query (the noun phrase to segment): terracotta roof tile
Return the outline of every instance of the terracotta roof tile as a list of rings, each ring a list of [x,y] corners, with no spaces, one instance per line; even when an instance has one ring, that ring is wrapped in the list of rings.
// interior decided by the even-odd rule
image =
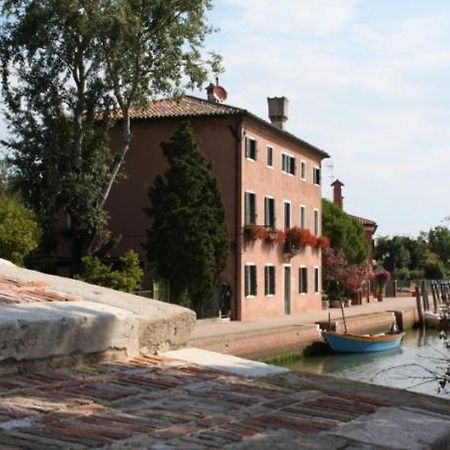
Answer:
[[[349,214],[349,216],[350,216],[356,220],[363,225],[377,226],[377,224],[376,222],[369,219],[364,218],[357,216],[356,216]]]
[[[247,111],[243,109],[219,103],[216,103],[190,96],[182,96],[184,97],[169,99],[162,99],[151,102],[146,107],[134,108],[130,111],[130,118],[135,119],[165,118],[174,117],[212,116],[233,115],[245,114]]]
[[[327,153],[292,134],[286,131],[278,128],[266,121],[244,109],[220,103],[213,102],[187,95],[176,98],[164,98],[150,102],[147,106],[138,108],[131,108],[130,113],[130,119],[153,119],[176,118],[203,117],[234,116],[246,116],[282,135],[318,153],[323,158],[330,157]],[[120,111],[115,111],[114,115],[116,119],[120,119],[122,115]]]

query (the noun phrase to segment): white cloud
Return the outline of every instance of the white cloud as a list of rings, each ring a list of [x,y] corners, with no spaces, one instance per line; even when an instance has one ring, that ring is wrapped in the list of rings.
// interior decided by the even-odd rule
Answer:
[[[285,95],[290,99],[290,116],[287,126],[290,131],[330,153],[333,157],[334,175],[344,181],[346,202],[350,212],[378,220],[381,233],[414,233],[438,224],[450,210],[447,199],[450,188],[448,173],[450,162],[450,94],[448,88],[448,75],[450,67],[450,5],[444,7],[440,14],[414,14],[414,2],[398,17],[391,17],[381,10],[383,2],[372,1],[370,6],[376,14],[369,15],[360,13],[367,2],[353,0],[215,0],[214,23],[222,30],[209,40],[210,46],[223,55],[226,69],[220,80],[229,93],[229,103],[246,108],[262,117],[266,117],[266,96]]]
[[[321,34],[331,33],[352,21],[356,11],[357,0],[304,0],[300,1],[284,0],[225,0],[226,3],[239,7],[242,15],[233,22],[234,29],[244,26],[246,30],[260,34],[270,34],[281,35],[302,29],[310,33]]]
[[[450,191],[450,180],[446,172],[450,166],[450,129],[450,96],[447,86],[450,57],[450,33],[447,26],[450,16],[450,7],[445,14],[426,17],[415,16],[411,7],[408,14],[396,19],[379,14],[377,20],[363,20],[359,14],[360,1],[311,1],[221,0],[235,7],[233,17],[221,19],[223,45],[216,49],[223,54],[227,71],[220,80],[228,90],[230,103],[245,107],[266,118],[265,96],[286,94],[290,100],[289,130],[329,152],[334,160],[334,174],[346,183],[346,202],[352,212],[374,218],[384,233],[412,233],[438,224],[442,215],[442,194]],[[423,212],[418,216],[415,211],[418,207]]]

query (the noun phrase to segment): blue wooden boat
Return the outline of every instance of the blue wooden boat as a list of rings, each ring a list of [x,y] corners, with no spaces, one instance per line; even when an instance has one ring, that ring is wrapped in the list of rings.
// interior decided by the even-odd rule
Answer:
[[[348,333],[339,333],[331,331],[323,331],[322,334],[324,339],[334,352],[340,352],[350,353],[375,352],[390,350],[399,346],[405,333],[386,333],[375,335],[355,335]]]

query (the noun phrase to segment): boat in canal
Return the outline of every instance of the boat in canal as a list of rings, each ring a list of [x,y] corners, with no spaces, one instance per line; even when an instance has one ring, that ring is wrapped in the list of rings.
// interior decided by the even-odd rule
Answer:
[[[396,318],[395,313],[393,313],[393,321],[389,331],[384,333],[359,335],[349,333],[348,331],[344,309],[342,301],[340,303],[342,316],[344,327],[344,333],[333,331],[329,328],[326,330],[322,330],[322,337],[333,351],[343,353],[365,353],[386,351],[394,349],[400,346],[404,334],[403,330],[399,329]],[[329,324],[331,321],[329,314]]]
[[[400,346],[404,333],[384,333],[373,335],[358,335],[347,333],[340,333],[332,331],[322,331],[322,335],[324,339],[333,351],[344,353],[356,353],[377,352],[395,349]]]

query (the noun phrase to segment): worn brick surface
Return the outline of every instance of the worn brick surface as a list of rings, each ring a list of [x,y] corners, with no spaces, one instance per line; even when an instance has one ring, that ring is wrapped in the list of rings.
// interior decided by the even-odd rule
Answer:
[[[74,296],[57,292],[51,290],[42,282],[21,282],[2,277],[0,277],[0,305],[20,303],[41,302],[70,301],[79,300],[79,298]]]
[[[335,448],[358,448],[357,443],[348,441],[340,435],[334,440],[329,436],[334,430],[372,414],[379,408],[403,402],[408,405],[424,407],[423,397],[394,397],[391,391],[376,387],[355,390],[344,381],[329,383],[326,378],[290,373],[267,379],[251,380],[198,367],[178,361],[152,356],[146,356],[124,363],[113,363],[0,378],[0,449],[74,449],[103,448],[144,449],[287,448],[320,448],[327,443],[336,443]],[[442,414],[447,405],[440,399],[425,405],[427,409]]]

